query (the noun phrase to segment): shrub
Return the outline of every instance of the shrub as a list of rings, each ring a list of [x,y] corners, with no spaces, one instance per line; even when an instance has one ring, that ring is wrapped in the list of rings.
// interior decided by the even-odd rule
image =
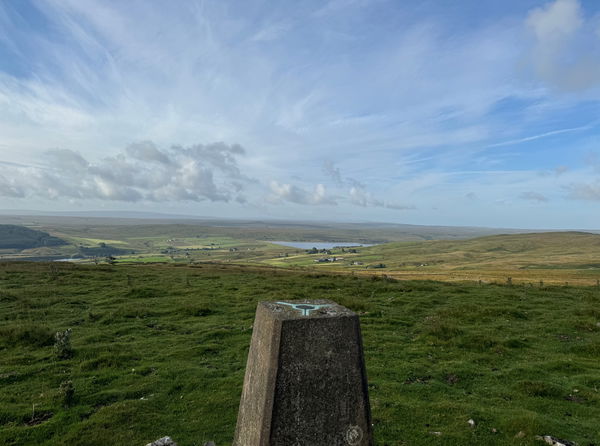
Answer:
[[[60,359],[67,359],[73,356],[73,352],[71,342],[71,330],[70,328],[65,331],[60,331],[56,332],[55,337],[54,349],[56,356]]]
[[[63,381],[60,385],[59,390],[59,395],[61,399],[61,402],[64,407],[70,407],[74,401],[75,397],[75,389],[72,380]]]

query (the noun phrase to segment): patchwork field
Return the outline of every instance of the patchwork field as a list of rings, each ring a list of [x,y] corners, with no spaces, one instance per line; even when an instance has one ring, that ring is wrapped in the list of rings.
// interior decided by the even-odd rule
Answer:
[[[268,224],[219,221],[210,223],[151,223],[141,224],[139,220],[119,221],[108,219],[50,219],[46,221],[22,221],[68,243],[63,245],[0,252],[0,260],[48,260],[67,259],[82,263],[100,263],[112,256],[117,263],[149,263],[192,264],[202,262],[248,265],[268,265],[286,269],[322,271],[360,275],[384,275],[401,279],[484,282],[489,283],[525,283],[532,286],[547,284],[597,285],[600,278],[600,234],[577,232],[510,233],[479,236],[494,231],[477,228],[442,228],[394,226],[344,225],[337,227],[325,224]],[[271,243],[272,239],[307,243],[372,244],[376,245],[352,249],[338,248],[310,253],[303,249]]]
[[[450,281],[479,281],[505,283],[523,283],[538,286],[542,283],[596,285],[600,279],[600,235],[581,232],[551,232],[545,233],[498,235],[455,241],[440,240],[413,242],[393,242],[365,248],[358,248],[356,254],[340,248],[331,250],[331,254],[303,254],[287,258],[270,259],[267,263],[278,266],[310,266],[325,270],[345,272],[352,271],[357,274],[385,274],[391,277],[406,279],[426,279]],[[315,264],[315,259],[337,257],[336,261]]]
[[[0,263],[0,445],[142,445],[161,436],[170,435],[182,446],[193,446],[214,439],[219,446],[231,444],[256,303],[261,300],[330,298],[361,313],[376,445],[536,445],[535,435],[551,435],[589,446],[600,441],[600,290],[594,286],[536,286],[396,280],[390,277],[328,274],[243,265],[197,263],[192,266],[184,262],[160,265],[80,265],[65,263]],[[71,329],[72,348],[55,349],[54,333]]]

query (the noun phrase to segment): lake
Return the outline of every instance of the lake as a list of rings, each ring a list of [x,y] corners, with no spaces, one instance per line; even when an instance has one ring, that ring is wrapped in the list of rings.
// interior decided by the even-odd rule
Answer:
[[[375,246],[372,244],[362,244],[354,242],[301,242],[279,241],[269,241],[270,243],[306,250],[310,249],[314,247],[318,249],[331,249],[335,247],[364,247]]]

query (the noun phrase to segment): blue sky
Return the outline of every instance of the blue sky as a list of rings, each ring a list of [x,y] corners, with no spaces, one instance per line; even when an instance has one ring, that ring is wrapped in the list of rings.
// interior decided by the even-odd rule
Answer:
[[[0,208],[54,210],[135,210],[223,217],[305,219],[533,228],[600,228],[600,3],[594,0],[444,1],[353,0],[307,1],[99,1],[77,0],[16,1],[0,0]]]

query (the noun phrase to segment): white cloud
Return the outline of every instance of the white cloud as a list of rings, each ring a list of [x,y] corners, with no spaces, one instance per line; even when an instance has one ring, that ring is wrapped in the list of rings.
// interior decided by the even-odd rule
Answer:
[[[372,197],[371,194],[358,187],[352,187],[349,192],[350,198],[353,204],[364,207],[371,206],[379,207],[383,207],[384,205],[383,201],[381,201]]]
[[[567,186],[568,196],[569,198],[577,200],[592,201],[600,201],[600,181],[596,181],[595,183],[574,183]]]
[[[324,173],[332,179],[336,185],[340,186],[344,184],[339,168],[335,167],[334,163],[330,160],[326,160],[323,164],[323,169]]]
[[[544,7],[537,8],[530,12],[527,22],[535,32],[538,39],[541,43],[545,43],[555,40],[559,45],[564,39],[569,37],[582,26],[583,22],[581,9],[578,0],[555,0],[554,2],[548,3]]]
[[[0,195],[11,197],[43,197],[51,199],[68,198],[135,202],[202,201],[206,200],[227,202],[233,199],[239,202],[246,199],[239,194],[244,184],[254,181],[242,173],[237,164],[238,158],[246,153],[241,146],[222,143],[200,144],[187,147],[175,146],[162,150],[149,141],[128,146],[124,152],[93,162],[88,161],[80,153],[70,150],[51,150],[46,153],[47,164],[43,167],[17,167],[0,165]]]
[[[143,162],[156,162],[162,164],[170,164],[171,162],[170,158],[164,153],[157,149],[153,143],[149,142],[141,142],[141,143],[129,145],[126,149],[126,153],[133,158],[139,160]]]
[[[386,202],[378,199],[372,196],[371,194],[360,187],[352,187],[349,192],[349,196],[352,203],[358,206],[367,207],[376,207],[392,209],[397,210],[405,210],[416,209],[414,205],[407,205],[390,202]]]
[[[490,148],[506,146],[515,145],[540,139],[563,134],[568,133],[576,132],[590,129],[593,126],[591,125],[579,126],[581,127],[563,129],[555,130],[536,135],[529,136],[521,138],[515,140],[505,141],[488,145],[485,147]]]
[[[548,198],[542,194],[541,194],[537,192],[530,191],[526,191],[528,192],[523,192],[520,196],[520,198],[524,200],[538,202],[538,203],[547,202]]]
[[[54,150],[50,150],[46,152],[46,155],[50,160],[53,165],[60,166],[60,169],[71,170],[71,169],[75,170],[84,169],[88,167],[89,165],[88,161],[83,158],[80,154],[71,150],[63,149],[56,149]]]
[[[526,22],[535,37],[535,46],[532,53],[533,67],[537,75],[545,82],[551,85],[567,91],[585,90],[600,85],[600,39],[594,31],[592,21],[586,21],[579,0],[555,0],[544,6],[531,11]]]
[[[271,194],[269,198],[271,202],[275,203],[288,202],[305,205],[338,205],[334,198],[327,196],[325,188],[322,184],[317,184],[312,192],[307,191],[299,186],[271,181],[270,186]]]

